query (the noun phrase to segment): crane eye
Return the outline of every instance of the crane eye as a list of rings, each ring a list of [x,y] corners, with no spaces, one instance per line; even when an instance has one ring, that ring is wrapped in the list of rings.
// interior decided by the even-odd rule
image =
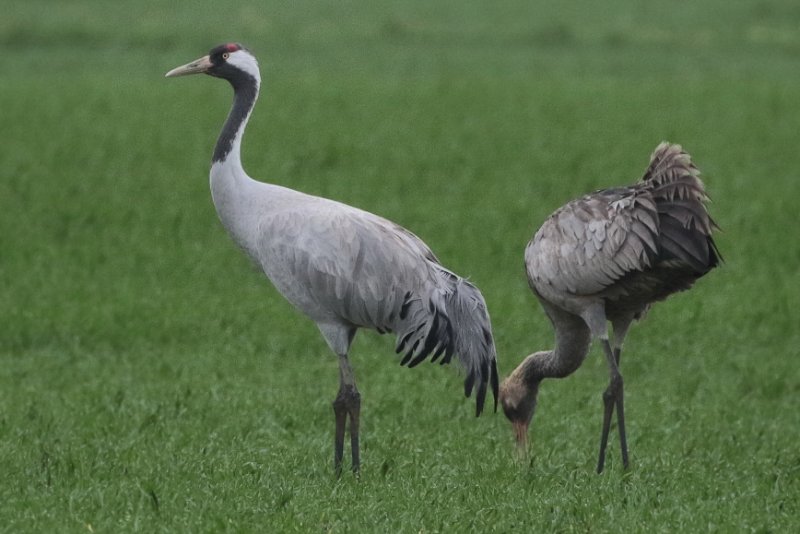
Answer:
[[[227,52],[226,52],[222,54],[222,58],[225,60],[227,60],[229,58],[230,54]]]

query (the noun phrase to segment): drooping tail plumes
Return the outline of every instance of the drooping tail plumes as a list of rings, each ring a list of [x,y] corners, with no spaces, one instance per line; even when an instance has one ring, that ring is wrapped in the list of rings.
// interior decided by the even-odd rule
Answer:
[[[706,204],[709,200],[703,183],[699,177],[699,171],[692,162],[689,154],[683,151],[680,145],[663,142],[653,152],[650,163],[642,179],[649,188],[656,203],[660,223],[660,244],[666,253],[687,263],[701,276],[717,265],[721,258],[711,233],[718,228],[706,209]]]
[[[426,295],[406,294],[399,316],[399,322],[396,352],[404,354],[400,365],[416,366],[431,355],[431,362],[449,363],[454,353],[465,372],[465,395],[470,396],[476,385],[476,416],[482,412],[486,396],[487,384],[491,385],[496,411],[498,391],[498,378],[496,362],[496,352],[491,330],[491,325],[485,302],[480,292],[475,286],[441,267],[437,266],[440,283]]]

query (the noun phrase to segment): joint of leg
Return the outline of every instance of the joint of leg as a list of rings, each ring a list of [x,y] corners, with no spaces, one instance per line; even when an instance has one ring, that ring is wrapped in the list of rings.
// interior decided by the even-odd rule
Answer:
[[[614,373],[611,377],[609,384],[607,388],[603,393],[603,399],[606,404],[615,400],[621,393],[623,389],[623,382],[622,375],[618,373]]]
[[[615,373],[611,380],[612,384],[622,386],[623,382],[623,378],[621,374],[619,373]]]
[[[361,399],[360,392],[354,387],[348,387],[344,393],[345,405],[351,410],[356,410],[360,409],[360,403]]]
[[[612,375],[610,383],[610,388],[617,392],[622,391],[623,387],[623,378],[621,374],[617,373]]]
[[[340,394],[332,401],[332,405],[333,409],[336,414],[346,411],[346,401]]]
[[[360,393],[353,385],[346,385],[341,387],[333,403],[334,410],[345,410],[351,407],[360,407]]]

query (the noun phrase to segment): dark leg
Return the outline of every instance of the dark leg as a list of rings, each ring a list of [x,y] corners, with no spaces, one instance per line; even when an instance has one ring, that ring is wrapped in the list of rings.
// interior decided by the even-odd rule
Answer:
[[[623,399],[623,380],[618,368],[618,362],[620,354],[619,348],[613,352],[607,339],[603,339],[602,344],[608,361],[610,376],[610,383],[603,395],[604,403],[604,415],[599,457],[598,461],[597,472],[601,473],[604,467],[606,450],[611,418],[615,404],[617,408],[618,428],[622,452],[623,466],[628,468],[628,458],[627,445],[625,433]]]
[[[352,469],[358,476],[360,469],[359,427],[360,411],[360,395],[354,385],[351,394],[348,412],[350,416],[350,433],[351,441]]]
[[[628,469],[629,465],[628,452],[624,416],[624,399],[621,374],[620,376],[620,386],[619,395],[616,402],[616,407],[618,426],[618,431],[620,442],[623,465],[623,469]],[[619,369],[621,350],[617,347],[614,351],[615,361],[617,365],[617,369]]]
[[[336,398],[333,402],[336,423],[335,436],[334,467],[337,477],[341,476],[344,442],[344,438],[346,421],[349,415],[350,423],[349,427],[351,440],[352,469],[356,474],[360,471],[359,441],[360,394],[357,389],[352,371],[346,356],[340,356],[340,387]]]
[[[614,400],[610,384],[603,394],[604,408],[604,413],[603,422],[597,471],[598,474],[602,472],[604,468],[604,465],[611,418],[614,406]]]
[[[334,467],[337,478],[341,476],[345,428],[347,414],[346,409],[342,400],[342,390],[340,389],[339,393],[333,403],[333,407],[335,415],[335,439],[334,462]]]

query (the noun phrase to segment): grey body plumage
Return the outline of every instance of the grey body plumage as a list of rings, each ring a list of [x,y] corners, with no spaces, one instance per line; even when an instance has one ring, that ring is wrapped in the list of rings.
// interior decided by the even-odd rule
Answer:
[[[483,297],[475,286],[446,269],[419,237],[386,219],[341,203],[251,179],[242,168],[240,156],[241,141],[260,88],[260,73],[256,59],[241,45],[231,43],[214,48],[207,56],[168,72],[167,77],[203,73],[228,80],[234,89],[234,101],[214,150],[210,175],[211,196],[222,224],[237,244],[256,262],[278,290],[294,306],[315,322],[330,347],[340,360],[340,391],[334,403],[336,426],[334,462],[337,473],[341,468],[345,423],[349,418],[353,471],[359,471],[359,431],[360,397],[348,358],[349,349],[358,328],[397,333],[396,349],[403,354],[401,363],[412,367],[426,359],[448,363],[454,355],[465,371],[465,392],[468,397],[476,389],[476,414],[482,413],[488,385],[497,399],[498,382],[495,349],[489,316]]]
[[[712,236],[716,226],[706,210],[707,195],[697,169],[679,145],[663,143],[656,148],[642,180],[631,186],[600,190],[565,204],[544,222],[526,248],[525,259],[529,283],[551,321],[556,333],[556,349],[532,354],[525,359],[501,386],[501,404],[515,427],[519,443],[524,444],[528,425],[533,415],[539,384],[543,378],[567,376],[578,368],[587,354],[591,339],[600,339],[609,364],[611,383],[605,394],[605,413],[598,471],[602,471],[610,417],[616,405],[624,465],[628,463],[624,429],[622,379],[618,366],[623,341],[633,320],[640,319],[651,305],[678,291],[686,290],[720,262],[720,256]],[[613,344],[608,340],[607,321],[613,326]]]

